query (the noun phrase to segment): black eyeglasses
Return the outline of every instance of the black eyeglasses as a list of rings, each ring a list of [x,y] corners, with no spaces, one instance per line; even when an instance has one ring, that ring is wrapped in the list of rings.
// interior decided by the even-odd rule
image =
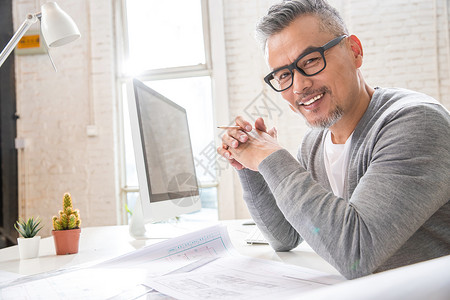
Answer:
[[[347,35],[342,35],[333,39],[321,47],[315,48],[303,54],[299,57],[291,64],[277,69],[268,74],[263,80],[276,91],[281,92],[291,87],[293,83],[294,69],[295,69],[303,75],[308,77],[316,75],[325,69],[326,63],[324,52],[340,43]]]

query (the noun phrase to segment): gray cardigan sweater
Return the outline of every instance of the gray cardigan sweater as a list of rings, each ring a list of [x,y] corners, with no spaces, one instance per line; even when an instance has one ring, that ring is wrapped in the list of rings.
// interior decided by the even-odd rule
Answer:
[[[331,264],[343,275],[349,279],[450,254],[450,113],[435,100],[425,95],[403,89],[389,89],[377,88],[365,113],[355,129],[353,134],[348,167],[344,187],[344,198],[339,198],[332,193],[324,165],[324,140],[327,130],[311,129],[304,138],[296,159],[285,150],[279,150],[262,161],[257,172],[246,169],[238,171],[247,205],[253,218],[275,251],[287,251],[294,248],[304,239],[317,253]]]

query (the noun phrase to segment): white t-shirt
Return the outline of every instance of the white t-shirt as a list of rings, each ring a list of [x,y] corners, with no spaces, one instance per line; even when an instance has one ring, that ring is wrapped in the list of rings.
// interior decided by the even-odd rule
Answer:
[[[348,153],[349,153],[352,136],[351,134],[345,143],[346,144],[333,144],[331,137],[331,131],[328,131],[325,139],[324,146],[324,158],[325,166],[328,177],[332,190],[335,195],[339,197],[343,197],[344,182],[348,164]]]

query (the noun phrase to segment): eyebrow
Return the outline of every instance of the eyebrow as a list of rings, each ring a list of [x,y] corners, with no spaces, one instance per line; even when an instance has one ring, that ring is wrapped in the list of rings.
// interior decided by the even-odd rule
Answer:
[[[319,48],[321,48],[321,46],[317,47],[310,46],[306,48],[301,54],[297,56],[297,58],[301,56]]]
[[[317,47],[311,46],[309,46],[301,52],[295,59],[294,61],[298,59],[300,57],[308,53],[321,47],[322,46]],[[286,65],[285,65],[272,69],[271,72],[279,70],[284,68],[292,64],[293,63]]]

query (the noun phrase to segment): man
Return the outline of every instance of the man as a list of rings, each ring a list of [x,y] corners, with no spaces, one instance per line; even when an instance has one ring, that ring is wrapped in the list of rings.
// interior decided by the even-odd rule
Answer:
[[[338,12],[322,0],[303,0],[299,1],[285,1],[272,7],[257,27],[264,44],[267,61],[271,71],[264,80],[285,99],[293,110],[303,116],[311,127],[302,142],[296,160],[276,142],[276,129],[267,130],[263,120],[258,119],[253,126],[241,117],[235,118],[239,129],[229,129],[223,137],[223,145],[216,150],[238,170],[247,205],[253,218],[274,249],[278,251],[287,251],[294,248],[304,239],[315,251],[349,279],[450,254],[450,117],[448,111],[432,98],[422,94],[403,89],[372,88],[366,83],[359,69],[362,65],[363,49],[357,37],[349,34]]]

